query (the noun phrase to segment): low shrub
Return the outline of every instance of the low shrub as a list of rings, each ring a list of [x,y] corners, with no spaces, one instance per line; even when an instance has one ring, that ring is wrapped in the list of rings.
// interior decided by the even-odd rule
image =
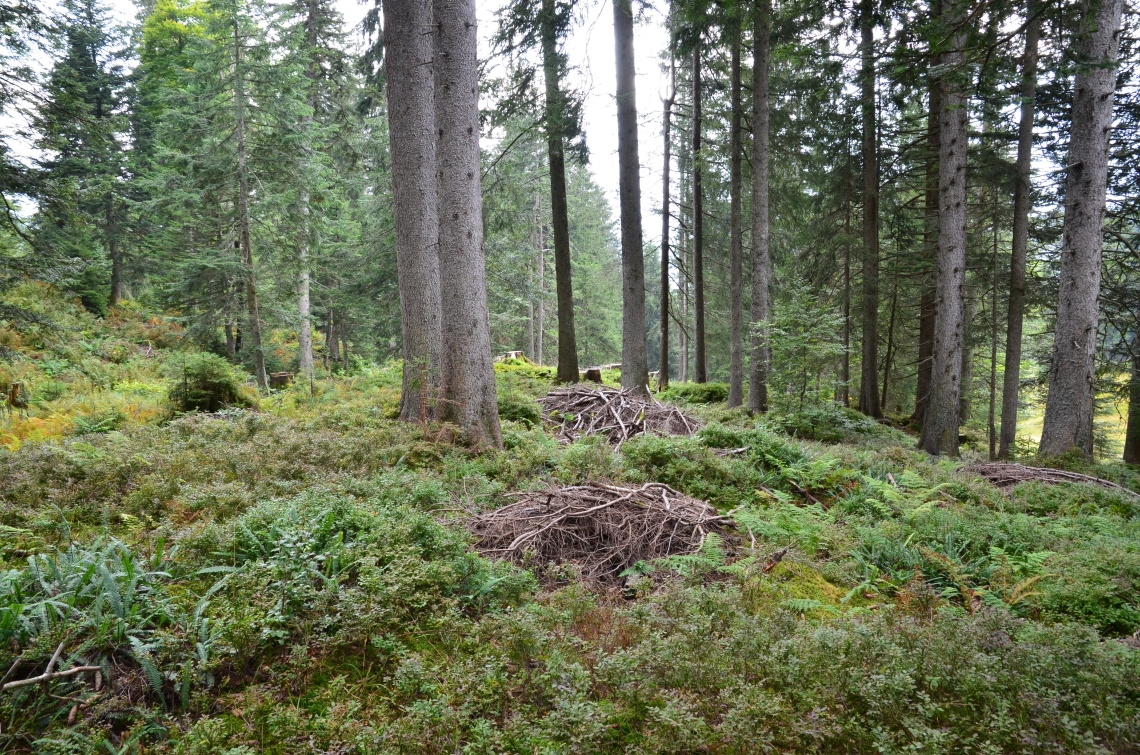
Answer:
[[[213,354],[202,352],[185,354],[171,360],[166,369],[166,375],[170,382],[168,401],[170,408],[177,412],[201,411],[214,412],[227,407],[256,407],[257,399],[245,385],[245,375],[223,358]]]
[[[725,383],[677,383],[669,385],[659,396],[662,400],[671,401],[681,401],[693,404],[710,404],[723,402],[727,400],[730,387]]]

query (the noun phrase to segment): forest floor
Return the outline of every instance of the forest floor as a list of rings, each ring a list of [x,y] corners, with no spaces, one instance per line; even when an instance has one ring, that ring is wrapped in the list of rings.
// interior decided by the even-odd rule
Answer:
[[[663,396],[703,424],[693,437],[639,436],[615,449],[596,436],[561,445],[543,422],[535,400],[551,389],[552,370],[518,362],[496,365],[505,449],[477,454],[453,442],[448,427],[397,422],[399,368],[367,366],[255,398],[243,387],[220,411],[178,413],[170,402],[191,393],[188,365],[197,364],[176,325],[130,307],[100,321],[38,286],[24,286],[6,297],[43,313],[53,325],[0,325],[0,346],[16,356],[0,363],[0,388],[20,381],[30,405],[0,420],[0,669],[0,749],[11,752],[214,753],[859,753],[1138,752],[1140,722],[1140,498],[1094,485],[1024,483],[1004,492],[960,468],[965,460],[933,460],[915,449],[914,438],[829,404],[755,418],[715,400],[715,391],[682,387]],[[658,482],[731,515],[732,531],[701,538],[698,551],[633,563],[619,584],[603,587],[580,580],[572,564],[508,563],[478,555],[470,522],[517,499],[510,493],[602,481],[631,488]],[[1061,458],[1026,461],[1065,467],[1140,490],[1140,472],[1122,465]],[[50,669],[57,676],[16,687]]]

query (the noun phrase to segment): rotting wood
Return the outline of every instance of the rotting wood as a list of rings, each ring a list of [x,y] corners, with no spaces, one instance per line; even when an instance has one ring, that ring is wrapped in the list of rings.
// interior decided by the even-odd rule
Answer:
[[[599,386],[576,385],[554,390],[538,400],[542,406],[544,418],[552,425],[559,440],[567,443],[591,434],[605,434],[609,442],[618,446],[636,435],[647,433],[678,435],[691,435],[699,429],[699,423],[675,407],[637,393]]]
[[[997,487],[1004,489],[1010,488],[1022,482],[1036,481],[1051,484],[1067,482],[1092,484],[1140,499],[1140,494],[1108,480],[1087,475],[1050,468],[1030,467],[1015,463],[995,462],[985,462],[962,467],[960,471],[980,475]]]

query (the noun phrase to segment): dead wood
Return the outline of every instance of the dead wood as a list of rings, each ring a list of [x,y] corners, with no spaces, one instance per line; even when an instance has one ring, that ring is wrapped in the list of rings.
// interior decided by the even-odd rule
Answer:
[[[1035,481],[1051,484],[1070,482],[1093,484],[1140,499],[1140,495],[1111,481],[1087,475],[1049,468],[1030,467],[1014,463],[996,462],[985,462],[962,467],[961,471],[980,475],[997,487],[1006,489],[1023,482]]]
[[[601,386],[594,387],[579,384],[554,390],[538,400],[542,406],[544,419],[553,427],[559,440],[567,443],[591,434],[604,434],[610,443],[619,446],[632,437],[644,433],[679,435],[691,435],[699,429],[699,423],[675,407],[635,393]]]
[[[719,515],[711,505],[684,495],[663,484],[648,483],[638,488],[626,488],[598,482],[588,484],[513,494],[517,500],[501,508],[476,517],[469,525],[479,539],[476,548],[482,554],[535,568],[541,577],[556,565],[574,565],[580,580],[607,585],[619,584],[621,572],[640,561],[696,552],[711,531],[724,536],[730,525],[729,515]]]

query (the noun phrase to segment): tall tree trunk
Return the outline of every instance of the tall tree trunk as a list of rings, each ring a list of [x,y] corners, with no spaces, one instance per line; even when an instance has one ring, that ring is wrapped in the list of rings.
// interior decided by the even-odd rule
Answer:
[[[965,292],[966,246],[966,222],[967,104],[963,82],[965,58],[966,33],[963,27],[967,0],[950,0],[943,11],[944,27],[955,31],[941,62],[945,72],[941,79],[939,182],[938,257],[932,375],[930,397],[922,432],[921,446],[930,454],[958,456],[959,448],[959,409],[964,331],[963,307]]]
[[[1127,464],[1140,465],[1140,334],[1134,333],[1132,344],[1131,374],[1129,388],[1129,405],[1126,429],[1126,437],[1122,460]]]
[[[848,181],[845,203],[846,207],[844,231],[843,286],[843,355],[841,367],[840,386],[837,392],[837,401],[845,407],[850,407],[850,346],[851,324],[851,272],[850,259],[851,255],[850,232],[851,209],[850,198],[850,181]]]
[[[741,25],[739,19],[735,17],[730,20],[731,51],[730,180],[730,304],[731,311],[730,334],[730,386],[727,404],[730,409],[743,404],[743,279],[742,219],[741,72]]]
[[[433,54],[432,15],[431,0],[411,0],[383,4],[390,150],[401,319],[403,371],[399,419],[423,423],[437,416],[442,364],[442,304],[440,284],[438,186],[435,153]]]
[[[579,377],[572,288],[570,245],[564,151],[565,114],[565,96],[561,88],[562,61],[557,49],[555,0],[542,0],[541,30],[546,97],[545,112],[550,178],[558,321],[558,348],[557,381],[566,383],[577,382]]]
[[[242,253],[251,342],[253,349],[255,377],[260,390],[268,390],[268,381],[265,366],[260,324],[251,241],[250,196],[248,169],[247,161],[244,66],[243,61],[243,47],[237,14],[233,16],[234,66],[234,100],[235,130],[238,164],[238,203],[239,241]]]
[[[941,87],[935,76],[930,76],[928,103],[925,204],[924,211],[924,234],[923,245],[926,262],[924,268],[931,260],[937,267],[939,215],[939,164],[941,144]],[[929,403],[933,366],[933,347],[936,310],[936,288],[934,271],[924,272],[920,301],[918,357],[915,404],[912,422],[923,423]]]
[[[527,306],[528,310],[527,331],[528,356],[532,361],[536,361],[537,355],[535,312],[536,297],[535,292],[534,269],[529,261],[527,266],[528,276],[528,295]],[[541,193],[536,191],[533,207],[531,233],[531,244],[537,259],[541,260],[542,252],[541,207]]]
[[[631,0],[614,0],[613,5],[617,86],[616,90],[618,129],[619,181],[623,282],[623,317],[622,388],[643,393],[648,393],[648,375],[645,318],[645,284],[641,210],[640,169],[638,146],[632,11]]]
[[[335,310],[330,306],[327,313],[326,334],[326,354],[334,367],[340,360],[340,339],[336,321]]]
[[[310,55],[305,75],[308,81],[307,110],[302,119],[304,165],[299,190],[299,200],[301,219],[298,242],[298,261],[300,270],[298,282],[298,312],[299,316],[298,369],[301,375],[311,377],[314,370],[312,344],[309,256],[312,240],[310,194],[309,182],[312,175],[312,133],[317,102],[317,93],[319,70],[317,62],[313,56],[316,48],[320,6],[317,0],[307,0],[305,24],[306,52]]]
[[[860,21],[862,67],[861,76],[863,190],[863,288],[861,377],[859,410],[872,417],[882,417],[877,388],[878,359],[879,253],[879,185],[877,149],[876,76],[874,56],[874,39],[873,0],[861,0]]]
[[[961,385],[958,416],[959,426],[966,425],[972,416],[973,380],[974,346],[975,337],[971,331],[977,308],[976,290],[968,285],[965,290],[965,294],[963,302],[963,345],[962,350]]]
[[[693,89],[692,116],[693,204],[693,275],[695,320],[694,327],[694,342],[695,380],[698,384],[707,382],[707,358],[705,336],[704,264],[704,241],[702,129],[701,29],[697,29],[693,52],[692,63],[692,85]]]
[[[478,93],[477,33],[475,0],[433,0],[433,18],[437,31],[434,61],[436,145],[439,187],[439,248],[441,297],[445,305],[443,315],[443,382],[446,397],[445,416],[456,421],[468,442],[477,447],[502,447],[490,335],[482,225],[480,131]]]
[[[998,198],[995,193],[992,228],[993,236],[991,266],[990,337],[991,342],[990,357],[989,401],[988,420],[989,459],[994,461],[997,457],[997,434],[996,421],[998,328],[997,308],[998,304],[998,250],[999,236],[998,213]]]
[[[658,389],[662,390],[669,385],[669,350],[670,286],[670,227],[671,205],[670,187],[671,149],[671,116],[676,94],[675,66],[673,56],[670,54],[670,93],[663,103],[662,228],[660,251],[660,349],[658,380]]]
[[[109,305],[113,307],[119,305],[123,297],[123,264],[114,207],[114,194],[109,192],[107,198],[105,226],[105,234],[107,239],[108,255],[112,264],[111,275]]]
[[[898,293],[898,283],[896,278],[894,285],[891,301],[884,368],[880,406],[882,410],[886,411],[894,347],[894,338]]]
[[[771,0],[758,0],[755,7],[753,65],[753,97],[752,118],[753,134],[752,155],[751,260],[752,264],[750,321],[751,341],[748,407],[751,412],[765,412],[767,408],[767,383],[769,359],[768,328],[771,266],[769,248],[769,77]]]
[[[1024,319],[1029,216],[1032,197],[1032,155],[1037,75],[1038,46],[1041,24],[1036,0],[1028,0],[1026,11],[1028,17],[1022,71],[1021,107],[1017,156],[1015,168],[1016,176],[1010,269],[1010,287],[1002,398],[1002,412],[998,459],[1009,459],[1012,446],[1015,442],[1018,413],[1023,324]]]
[[[545,258],[544,243],[541,223],[539,227],[540,244],[537,262],[537,353],[536,360],[539,365],[544,364],[545,303],[545,280],[544,276]]]
[[[1092,455],[1097,327],[1109,148],[1123,0],[1089,0],[1085,7],[1079,69],[1075,78],[1057,316],[1049,386],[1039,454],[1061,454],[1074,447]]]

